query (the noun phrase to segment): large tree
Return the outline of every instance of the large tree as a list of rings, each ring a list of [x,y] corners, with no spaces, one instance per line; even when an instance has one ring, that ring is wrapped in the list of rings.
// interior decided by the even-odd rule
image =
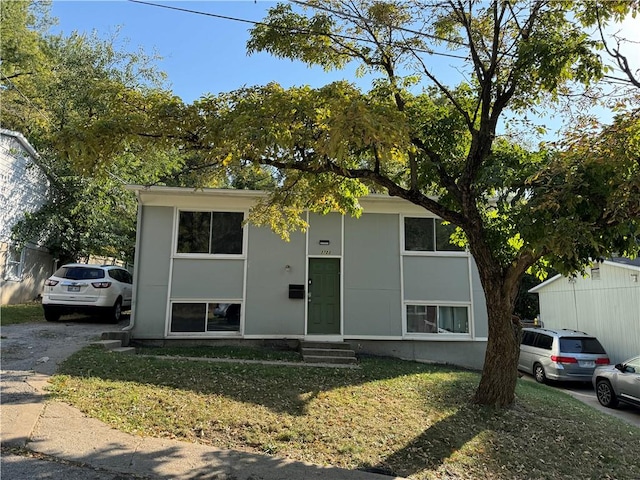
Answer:
[[[456,241],[465,242],[477,265],[485,295],[489,330],[483,373],[474,398],[477,403],[504,406],[514,402],[519,346],[511,318],[520,282],[526,271],[550,262],[563,271],[579,270],[589,261],[615,252],[632,255],[637,254],[639,229],[637,114],[622,115],[602,135],[590,136],[580,143],[588,147],[585,157],[571,147],[533,153],[498,134],[501,120],[507,113],[524,118],[531,111],[551,105],[576,86],[601,80],[606,70],[597,52],[598,42],[588,35],[582,24],[619,20],[636,5],[628,2],[603,2],[595,16],[592,3],[541,0],[480,2],[457,0],[439,2],[348,0],[313,0],[276,5],[252,31],[248,50],[265,52],[329,69],[360,61],[361,71],[377,77],[367,93],[348,82],[337,82],[318,89],[303,86],[287,89],[271,84],[203,98],[189,106],[173,104],[171,109],[159,111],[153,123],[130,123],[109,146],[115,151],[139,135],[172,143],[183,152],[194,152],[194,161],[185,163],[185,173],[207,184],[212,179],[237,174],[248,168],[278,175],[269,197],[252,211],[254,221],[268,225],[285,235],[289,229],[304,226],[299,214],[304,210],[360,213],[358,198],[372,191],[394,195],[420,206],[458,227]],[[80,128],[87,136],[94,126]]]
[[[2,105],[2,127],[18,131],[26,136],[41,154],[36,160],[51,184],[49,202],[37,212],[28,215],[16,225],[12,236],[18,244],[34,241],[48,248],[54,256],[62,261],[87,259],[90,255],[115,257],[124,260],[132,260],[135,240],[135,199],[124,187],[126,183],[154,183],[160,175],[169,176],[174,166],[181,165],[181,156],[165,144],[151,145],[137,138],[107,158],[91,147],[98,144],[106,147],[118,134],[118,125],[145,116],[145,109],[153,109],[160,103],[165,110],[176,100],[169,91],[162,88],[164,77],[154,66],[155,59],[140,51],[130,52],[115,36],[103,40],[95,34],[51,35],[48,28],[56,21],[48,16],[48,2],[1,2],[0,83],[0,101]],[[91,136],[79,138],[85,125],[92,126]]]

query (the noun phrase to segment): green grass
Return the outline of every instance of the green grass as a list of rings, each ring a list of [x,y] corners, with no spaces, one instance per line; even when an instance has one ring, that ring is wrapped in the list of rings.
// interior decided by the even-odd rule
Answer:
[[[38,322],[45,322],[44,318],[42,305],[39,303],[34,302],[34,303],[21,304],[17,305],[4,305],[0,307],[0,325],[5,325],[21,323]]]
[[[139,435],[172,438],[235,449],[272,454],[298,460],[353,469],[374,468],[414,479],[458,478],[471,479],[627,479],[640,478],[640,457],[636,454],[640,440],[640,430],[593,409],[559,391],[535,383],[519,381],[515,406],[504,410],[481,407],[468,402],[478,383],[478,373],[446,367],[387,359],[362,359],[360,369],[338,369],[295,366],[198,362],[117,355],[90,346],[69,358],[52,381],[52,395],[121,430]]]
[[[295,351],[263,347],[217,346],[195,346],[193,347],[164,347],[160,348],[148,347],[143,347],[138,349],[137,353],[144,355],[169,356],[193,357],[216,358],[230,358],[250,360],[284,361],[291,362],[302,362],[301,355]]]

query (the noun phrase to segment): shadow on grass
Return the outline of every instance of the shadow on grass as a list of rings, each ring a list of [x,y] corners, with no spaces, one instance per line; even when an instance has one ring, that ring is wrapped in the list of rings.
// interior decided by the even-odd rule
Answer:
[[[373,470],[399,476],[411,476],[423,471],[435,471],[457,452],[483,432],[486,428],[482,421],[478,421],[479,416],[487,413],[481,408],[470,404],[466,404],[457,409],[457,411],[436,422],[402,448],[397,450],[382,460]]]
[[[360,369],[353,369],[309,367],[302,364],[294,366],[210,362],[114,355],[95,347],[88,347],[76,353],[61,365],[58,373],[80,377],[95,377],[111,381],[132,382],[184,390],[206,395],[220,395],[241,402],[263,406],[274,412],[298,416],[307,414],[308,405],[322,393],[338,389],[415,374],[464,372],[451,367],[424,364],[388,359],[366,359]],[[461,387],[458,380],[447,380],[443,378],[431,392],[425,392],[425,400],[435,405],[443,398],[448,398]],[[468,395],[459,391],[462,401],[470,397],[472,390],[467,390]],[[471,376],[477,375],[470,372],[465,373]]]

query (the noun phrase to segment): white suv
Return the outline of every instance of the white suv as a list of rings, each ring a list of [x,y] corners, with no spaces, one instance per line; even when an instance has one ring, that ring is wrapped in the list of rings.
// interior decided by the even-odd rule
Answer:
[[[50,277],[45,281],[42,301],[45,319],[49,321],[57,321],[62,314],[80,311],[86,313],[99,312],[101,317],[116,324],[120,319],[123,310],[130,310],[132,298],[132,276],[126,269],[116,266],[81,264],[67,264],[60,268]]]

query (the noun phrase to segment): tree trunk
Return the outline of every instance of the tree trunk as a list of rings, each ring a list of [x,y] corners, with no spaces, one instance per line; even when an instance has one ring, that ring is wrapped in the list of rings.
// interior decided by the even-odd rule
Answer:
[[[475,403],[499,407],[511,405],[515,397],[515,387],[518,376],[517,371],[517,365],[519,354],[519,345],[520,325],[512,322],[512,314],[515,285],[506,285],[503,277],[491,278],[491,274],[497,276],[495,269],[487,268],[481,276],[485,295],[488,318],[488,339],[483,370],[480,382],[473,399]],[[479,271],[483,270],[482,266],[478,265]]]

